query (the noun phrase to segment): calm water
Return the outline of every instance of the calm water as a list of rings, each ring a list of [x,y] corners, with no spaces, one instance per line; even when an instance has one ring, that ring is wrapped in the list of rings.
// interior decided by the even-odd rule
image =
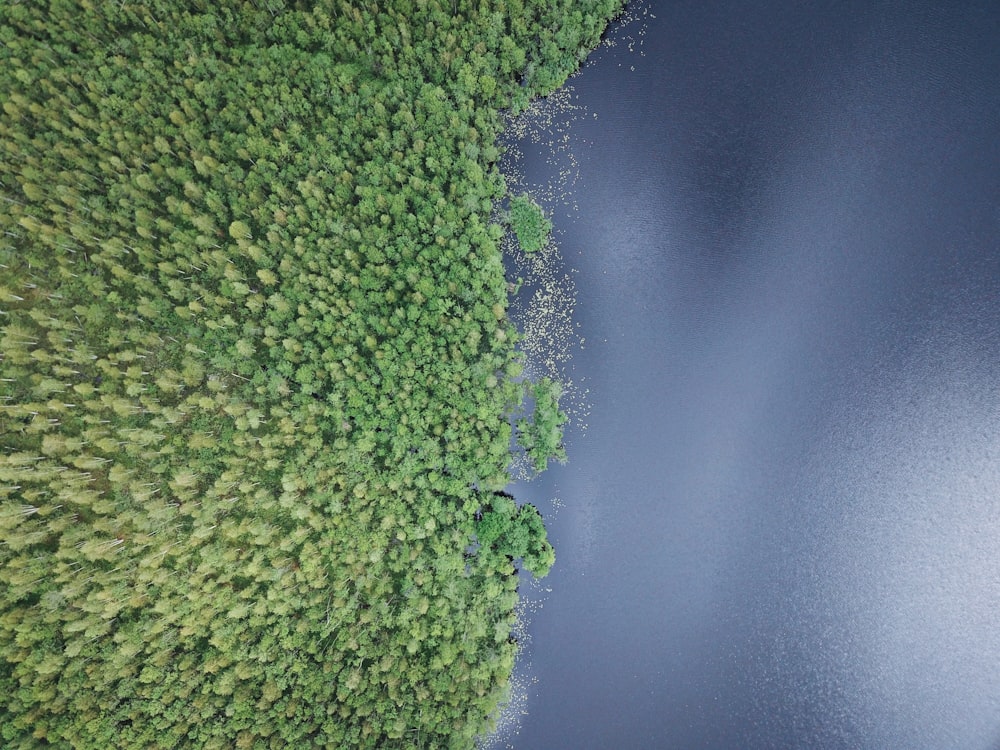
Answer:
[[[550,522],[559,560],[547,583],[553,590],[531,623],[529,711],[512,745],[519,750],[642,748],[872,748],[985,750],[1000,747],[1000,3],[729,2],[653,0],[641,49],[606,48],[573,84],[588,114],[572,127],[582,176],[575,187],[580,213],[557,217],[566,265],[576,268],[577,313],[586,348],[575,354],[571,375],[590,389],[589,430],[569,434],[570,463],[515,491],[546,510],[553,495],[566,504]],[[528,182],[548,180],[544,151],[526,144]]]

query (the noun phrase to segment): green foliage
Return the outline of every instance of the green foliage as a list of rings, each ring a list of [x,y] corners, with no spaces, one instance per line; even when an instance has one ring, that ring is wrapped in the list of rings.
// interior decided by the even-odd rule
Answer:
[[[521,194],[510,199],[509,221],[521,247],[525,252],[530,253],[539,251],[547,244],[552,230],[552,223],[545,216],[540,206],[528,194]]]
[[[515,655],[509,638],[517,587],[504,554],[466,555],[483,499],[507,483],[511,412],[521,388],[510,380],[517,336],[505,319],[506,283],[489,211],[504,193],[495,164],[499,109],[562,82],[617,4],[556,2],[478,3],[217,2],[57,2],[0,4],[0,481],[0,744],[10,748],[231,747],[469,747],[502,700]],[[499,546],[541,572],[547,559],[540,523],[526,518]]]
[[[528,504],[517,507],[512,499],[504,493],[495,493],[483,511],[476,525],[476,536],[481,547],[490,552],[513,559],[520,558],[525,569],[538,578],[545,577],[555,560],[554,550],[547,540],[544,523],[536,507]]]
[[[548,378],[543,378],[529,386],[534,403],[534,407],[531,419],[523,418],[517,421],[518,433],[517,440],[524,449],[537,472],[547,469],[548,461],[553,459],[565,463],[566,455],[563,443],[563,428],[567,420],[565,413],[559,410],[559,399],[563,393],[559,383]]]

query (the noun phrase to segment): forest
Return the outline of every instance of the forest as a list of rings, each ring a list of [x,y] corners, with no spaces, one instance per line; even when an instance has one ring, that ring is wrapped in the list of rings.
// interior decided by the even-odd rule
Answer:
[[[620,8],[618,0],[428,0],[296,2],[279,0],[27,0],[0,3],[0,739],[4,748],[469,748],[488,730],[506,691],[517,648],[510,635],[517,598],[515,564],[543,576],[554,559],[538,510],[505,497],[514,421],[536,466],[558,453],[556,387],[526,383],[507,304],[496,209],[508,196],[496,164],[502,115],[554,90],[573,72]],[[520,416],[526,396],[544,403],[543,425]]]

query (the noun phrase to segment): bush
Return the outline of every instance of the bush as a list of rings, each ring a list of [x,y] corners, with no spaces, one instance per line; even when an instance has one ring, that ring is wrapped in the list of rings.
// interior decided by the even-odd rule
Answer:
[[[535,470],[542,473],[547,467],[548,461],[553,459],[565,463],[566,455],[563,443],[563,428],[567,420],[566,414],[559,409],[559,399],[563,393],[559,383],[548,378],[542,378],[539,382],[532,385],[531,391],[534,401],[534,409],[531,419],[523,418],[518,421],[518,442],[526,452]]]
[[[509,215],[509,221],[521,247],[525,252],[530,253],[536,252],[544,248],[548,241],[552,230],[552,223],[545,216],[540,206],[528,194],[522,194],[511,199]]]

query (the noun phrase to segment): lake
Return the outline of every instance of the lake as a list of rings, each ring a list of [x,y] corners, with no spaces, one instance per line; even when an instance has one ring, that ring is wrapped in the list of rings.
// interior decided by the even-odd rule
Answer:
[[[539,589],[516,682],[526,686],[519,724],[500,741],[518,750],[658,748],[879,748],[988,750],[1000,746],[1000,5],[993,3],[655,1],[630,9],[638,20],[608,33],[619,44],[599,49],[572,85],[578,111],[567,133],[577,175],[571,201],[549,200],[563,263],[576,291],[575,332],[582,339],[565,371],[584,391],[589,414],[566,433],[569,463],[513,490],[543,510],[558,561]],[[550,147],[522,141],[524,185],[558,182]]]

